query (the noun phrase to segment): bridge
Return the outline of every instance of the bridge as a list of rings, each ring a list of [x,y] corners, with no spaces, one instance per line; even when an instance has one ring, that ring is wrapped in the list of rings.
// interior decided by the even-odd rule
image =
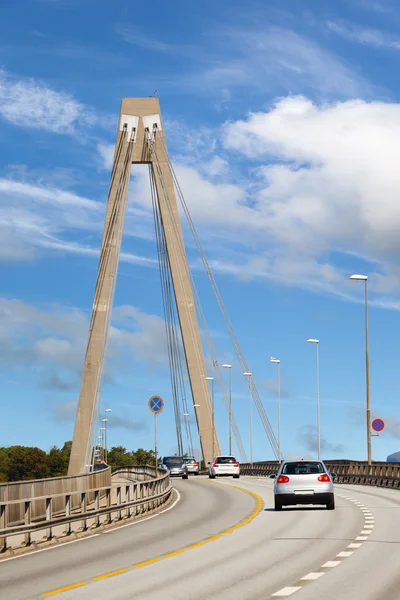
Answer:
[[[301,600],[365,598],[395,600],[399,599],[397,564],[400,542],[399,510],[400,464],[364,462],[325,460],[330,472],[336,475],[336,511],[327,511],[322,508],[288,508],[278,513],[273,510],[273,478],[284,454],[272,428],[193,223],[168,154],[158,98],[124,98],[121,107],[98,272],[68,473],[65,477],[29,482],[12,482],[0,485],[0,599],[11,600],[46,597],[150,600],[161,597],[179,599],[251,599],[294,596]],[[221,452],[209,382],[218,382],[227,410],[231,435],[229,451],[241,459],[241,480],[210,482],[206,474],[186,481],[172,481],[168,472],[157,465],[127,466],[113,470],[99,462],[97,439],[105,358],[122,236],[131,164],[149,164],[149,168],[171,374],[178,451],[182,454],[184,434],[190,449],[192,434],[189,421],[182,432],[180,414],[187,413],[188,401],[184,381],[187,376],[204,463]],[[232,407],[231,391],[225,387],[222,369],[227,368],[216,355],[186,255],[182,235],[177,198],[188,223],[229,334],[249,390],[251,405],[256,407],[269,444],[270,461],[253,464],[251,448],[247,457]],[[206,362],[199,329],[203,330],[210,361]]]

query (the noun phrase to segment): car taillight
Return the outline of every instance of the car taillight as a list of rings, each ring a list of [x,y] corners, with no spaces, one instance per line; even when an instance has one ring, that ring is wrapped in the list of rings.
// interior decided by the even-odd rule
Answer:
[[[196,466],[198,466],[198,464],[196,460],[194,462],[195,467]]]
[[[288,483],[290,481],[288,477],[284,475],[280,475],[277,479],[277,484],[284,483]]]
[[[236,461],[235,460],[234,467],[239,467],[239,463]]]
[[[328,484],[331,480],[330,478],[327,474],[323,474],[318,477],[318,481],[323,482],[327,482]]]

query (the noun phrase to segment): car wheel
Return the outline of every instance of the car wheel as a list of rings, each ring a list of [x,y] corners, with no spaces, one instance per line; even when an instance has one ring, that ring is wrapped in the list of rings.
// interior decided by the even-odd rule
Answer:
[[[334,510],[335,508],[335,502],[334,497],[333,495],[331,499],[327,504],[327,509],[330,510]]]
[[[200,474],[197,472],[196,471],[195,476],[198,476]]]
[[[186,474],[182,476],[182,479],[188,479],[188,474]]]
[[[233,475],[233,478],[238,478],[241,476],[237,475]]]
[[[281,500],[276,496],[275,495],[274,502],[274,507],[275,511],[281,511],[283,506],[282,505]]]

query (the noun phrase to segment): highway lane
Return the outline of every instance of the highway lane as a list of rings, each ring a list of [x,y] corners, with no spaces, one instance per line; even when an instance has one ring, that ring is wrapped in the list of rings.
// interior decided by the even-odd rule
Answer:
[[[336,486],[336,511],[305,507],[289,508],[277,513],[273,509],[272,481],[241,477],[240,481],[220,480],[227,485],[201,480],[177,481],[177,486],[182,493],[182,502],[166,514],[142,524],[101,537],[68,546],[63,559],[65,563],[61,570],[57,555],[61,550],[50,551],[30,565],[25,557],[0,565],[0,599],[38,598],[37,593],[78,582],[87,582],[85,586],[55,596],[63,600],[81,600],[94,597],[98,600],[159,600],[161,591],[164,598],[203,600],[258,600],[277,597],[292,597],[298,600],[355,600],[398,600],[400,585],[398,566],[400,559],[400,491],[362,486]],[[139,560],[148,560],[214,534],[227,526],[231,526],[255,509],[253,498],[234,488],[237,484],[263,497],[264,509],[249,523],[209,542],[148,565],[97,581],[91,581],[94,571],[98,574],[120,569]],[[74,557],[78,545],[86,556],[84,563]],[[102,561],[92,556],[94,542],[103,556]],[[18,589],[18,578],[24,580],[24,588]],[[6,571],[11,564],[13,568],[12,579]],[[25,564],[29,564],[29,574],[25,577]],[[91,544],[90,551],[84,550],[85,544]],[[51,569],[51,575],[46,575],[46,568]],[[35,580],[35,565],[39,572]]]
[[[180,495],[180,500],[174,508],[155,517],[75,542],[63,544],[51,549],[0,561],[0,600],[18,600],[34,597],[53,589],[68,585],[79,580],[95,577],[109,571],[119,570],[138,562],[146,561],[165,553],[177,550],[183,546],[194,543],[213,535],[234,525],[253,511],[256,503],[252,496],[228,487],[210,484],[206,481],[197,481],[192,478],[186,481],[175,480],[174,484]]]
[[[307,588],[302,590],[293,596],[298,600],[328,600],[353,600],[358,597],[364,600],[400,600],[400,491],[366,486],[342,486],[338,487],[341,491],[358,500],[368,507],[372,515],[370,521],[373,525],[371,533],[354,554],[343,561],[338,568],[334,568],[330,574],[322,577]]]
[[[100,600],[159,599],[161,589],[163,597],[178,600],[229,600],[257,600],[280,597],[293,597],[297,600],[353,600],[357,598],[372,600],[398,600],[397,575],[397,559],[386,568],[391,577],[383,588],[379,573],[383,556],[379,537],[392,531],[390,541],[400,541],[399,526],[393,524],[390,510],[398,511],[400,496],[393,491],[353,486],[337,486],[336,511],[303,507],[286,509],[278,513],[273,511],[272,481],[242,478],[239,484],[263,496],[266,509],[248,525],[207,545],[146,567],[100,582],[90,583],[90,596]],[[64,593],[65,600],[81,600],[88,597],[88,587]],[[384,560],[391,560],[385,553]],[[395,594],[388,597],[387,592]]]

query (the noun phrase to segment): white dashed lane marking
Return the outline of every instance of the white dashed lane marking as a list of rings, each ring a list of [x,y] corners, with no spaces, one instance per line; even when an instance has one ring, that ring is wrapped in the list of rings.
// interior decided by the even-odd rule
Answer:
[[[353,554],[355,550],[361,547],[363,542],[369,539],[369,536],[372,532],[374,525],[374,519],[371,512],[363,503],[348,496],[338,496],[351,502],[364,513],[364,524],[360,533],[352,543],[348,544],[347,549],[337,554],[335,558],[341,560],[331,560],[324,563],[321,567],[322,571],[314,572],[309,573],[300,579],[301,585],[285,587],[272,594],[272,597],[288,597],[300,590],[311,582],[316,580],[328,573],[330,569],[338,567],[342,563],[344,559],[348,558]]]
[[[287,597],[295,593],[296,592],[302,588],[298,586],[296,587],[286,587],[273,594],[272,593],[272,597]]]

